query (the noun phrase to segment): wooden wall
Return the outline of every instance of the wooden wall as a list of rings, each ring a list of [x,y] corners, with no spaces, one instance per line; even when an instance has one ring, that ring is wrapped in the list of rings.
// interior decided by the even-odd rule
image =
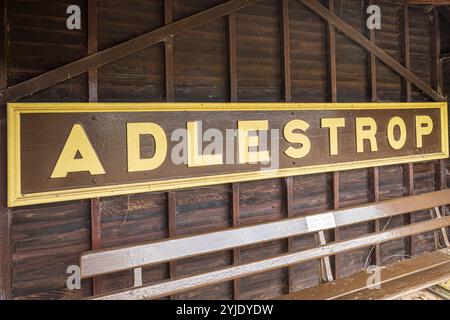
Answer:
[[[129,271],[82,283],[82,290],[71,291],[66,288],[66,267],[77,263],[81,253],[92,248],[105,248],[160,239],[175,235],[185,235],[301,215],[438,189],[435,171],[436,163],[429,163],[306,176],[216,186],[171,192],[153,193],[21,208],[8,210],[5,203],[5,106],[1,106],[0,119],[0,246],[0,298],[29,299],[73,299],[132,286],[132,275]],[[250,101],[297,102],[430,101],[425,95],[413,88],[411,97],[406,93],[404,80],[381,62],[375,64],[375,88],[370,81],[373,70],[368,67],[370,55],[341,33],[336,32],[336,69],[329,69],[330,34],[328,24],[296,0],[263,0],[257,4],[114,62],[50,88],[21,101],[33,102],[120,101],[131,102],[200,101],[205,102]],[[95,6],[85,0],[1,0],[0,88],[10,86],[77,59],[219,4],[225,1],[141,0],[137,1],[99,0]],[[272,298],[285,292],[317,285],[319,281],[317,262],[310,262],[179,295],[172,298],[207,299]],[[302,236],[294,239],[290,247],[285,240],[173,263],[144,268],[143,281],[147,284],[165,279],[219,268],[237,261],[247,262],[274,256],[290,250],[306,249],[315,246],[314,236]],[[374,261],[373,250],[380,254],[379,262],[388,263],[406,256],[433,250],[435,241],[427,234],[339,255],[333,262],[335,274],[340,277],[356,272]],[[427,83],[432,84],[433,36],[429,15],[420,9],[409,8],[411,70]],[[404,62],[403,1],[375,0],[382,8],[382,30],[376,31],[373,41],[400,62]],[[360,32],[370,36],[365,27],[365,9],[360,0],[335,0],[335,13]],[[327,235],[329,239],[344,239],[374,231],[377,227],[373,222],[340,229]],[[71,4],[81,5],[84,23],[81,30],[66,30],[66,7]],[[381,229],[430,218],[426,212],[380,221]],[[331,73],[336,73],[337,96],[332,96]],[[287,198],[288,189],[293,195],[292,206]],[[93,15],[88,25],[88,5]],[[290,36],[285,37],[287,24]],[[289,9],[283,11],[283,2]]]

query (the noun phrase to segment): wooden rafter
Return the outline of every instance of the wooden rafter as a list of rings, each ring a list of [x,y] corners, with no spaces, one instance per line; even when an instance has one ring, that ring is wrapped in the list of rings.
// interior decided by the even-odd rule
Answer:
[[[438,8],[440,14],[450,23],[450,7],[448,6],[443,6]]]
[[[123,43],[93,54],[81,59],[50,71],[34,78],[8,88],[0,92],[0,103],[12,102],[39,92],[66,80],[87,72],[93,68],[97,68],[106,64],[110,63],[163,41],[167,38],[173,36],[189,31],[207,23],[218,19],[229,14],[240,10],[260,1],[261,0],[231,0],[222,4],[167,25],[132,39]]]
[[[450,5],[450,0],[406,0],[405,2],[408,4],[415,5]]]
[[[298,0],[322,18],[335,26],[339,30],[365,49],[376,56],[377,58],[388,66],[393,70],[406,79],[429,96],[436,101],[447,101],[446,97],[440,94],[419,78],[403,66],[383,50],[377,46],[364,36],[340,18],[323,6],[316,0]]]

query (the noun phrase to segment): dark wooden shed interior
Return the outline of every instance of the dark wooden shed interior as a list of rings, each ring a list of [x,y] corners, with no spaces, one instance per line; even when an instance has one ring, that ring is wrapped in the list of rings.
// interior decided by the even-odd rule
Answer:
[[[450,92],[450,10],[448,6],[411,3],[399,0],[317,0],[365,37],[365,47],[317,14],[308,4],[316,1],[282,0],[241,1],[237,0],[129,0],[0,0],[0,236],[0,299],[78,299],[133,287],[132,270],[83,281],[81,290],[70,290],[66,288],[67,266],[77,265],[81,254],[92,249],[103,249],[281,219],[445,189],[450,185],[450,161],[446,160],[201,187],[192,189],[121,196],[12,208],[7,207],[6,102],[369,102],[424,102],[443,101]],[[176,299],[271,299],[286,293],[318,285],[321,281],[318,261],[304,263],[171,296]],[[143,268],[143,284],[150,284],[166,279],[217,269],[234,263],[255,261],[292,251],[316,247],[315,236],[308,235],[147,267]],[[373,263],[386,264],[435,250],[433,232],[422,234],[336,255],[331,259],[334,276],[340,278],[353,274]],[[333,230],[326,233],[327,240],[346,239],[429,219],[429,213],[424,211]],[[138,42],[126,52],[115,52],[91,62],[68,64],[148,33],[152,34],[140,51]],[[233,10],[218,10],[204,20],[189,21],[168,31],[163,27],[227,2],[233,3]],[[366,7],[375,3],[382,8],[382,29],[368,31]],[[82,11],[82,30],[67,30],[66,24],[68,5],[78,5]],[[383,61],[383,52],[411,72],[402,76],[390,61]],[[58,67],[70,66],[58,73]]]

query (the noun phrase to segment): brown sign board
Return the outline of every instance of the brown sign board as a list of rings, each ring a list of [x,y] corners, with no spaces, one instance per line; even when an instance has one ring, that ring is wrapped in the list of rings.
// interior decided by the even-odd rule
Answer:
[[[149,192],[308,174],[337,171],[449,158],[447,103],[386,103],[343,104],[223,103],[214,104],[118,103],[35,103],[8,104],[8,202],[10,207],[71,200]]]

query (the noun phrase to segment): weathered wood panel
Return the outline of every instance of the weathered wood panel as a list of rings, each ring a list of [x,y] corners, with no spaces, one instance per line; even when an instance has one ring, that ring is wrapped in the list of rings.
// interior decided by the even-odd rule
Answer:
[[[11,299],[11,270],[10,266],[11,262],[10,255],[10,215],[5,202],[7,196],[6,189],[6,139],[6,121],[5,106],[0,104],[0,242],[0,300],[5,299]],[[7,72],[7,63],[6,59],[7,53],[6,49],[7,45],[7,35],[6,31],[7,21],[7,12],[6,1],[2,0],[0,3],[0,24],[1,28],[0,33],[0,89],[4,89],[8,85]]]
[[[79,254],[90,249],[90,206],[88,200],[68,203],[22,208],[12,211],[12,275],[15,299],[47,298],[52,299],[80,298],[91,295],[91,283],[85,282],[81,291],[68,291],[65,286],[67,265],[78,263]],[[8,84],[12,85],[85,56],[87,52],[87,19],[83,19],[82,30],[68,31],[65,25],[66,9],[69,4],[81,5],[83,16],[87,17],[87,0],[40,1],[7,0],[9,28],[6,60],[0,55],[1,65],[7,61]],[[283,101],[281,1],[264,0],[236,14],[237,50],[237,101]],[[228,18],[224,18],[174,38],[174,85],[176,101],[228,101],[230,96]],[[298,102],[328,102],[330,87],[327,66],[327,24],[298,1],[289,0],[290,47],[292,84],[292,100]],[[166,238],[169,234],[169,206],[166,192],[100,199],[102,248]],[[98,76],[99,101],[166,101],[164,44],[160,44],[100,68]],[[164,25],[164,0],[125,1],[98,0],[98,33],[99,49],[104,49]],[[226,228],[232,225],[232,188],[226,185],[176,192],[174,231],[182,235]],[[370,100],[366,51],[342,34],[336,33],[337,65],[337,97],[340,102],[361,102]],[[276,179],[267,181],[242,183],[239,190],[240,218],[242,224],[282,219],[287,216],[287,201],[284,180]],[[331,209],[334,204],[332,175],[314,175],[295,178],[293,182],[293,215],[302,215]],[[431,39],[428,16],[423,10],[410,8],[411,38],[411,71],[431,85]],[[401,62],[401,32],[398,1],[381,0],[383,29],[375,32],[375,43]],[[242,298],[270,298],[287,291],[287,274],[280,269],[241,280],[239,288]],[[340,173],[339,200],[342,207],[373,201],[369,170]],[[88,101],[87,75],[81,75],[21,101],[71,102]],[[213,255],[174,263],[173,268],[178,276],[213,270],[231,264],[231,252],[221,252]],[[380,200],[402,196],[408,193],[404,181],[404,166],[380,168]],[[401,79],[388,68],[377,61],[377,94],[381,101],[400,101]],[[363,34],[367,34],[365,27],[365,8],[360,1],[334,1],[336,14]],[[247,262],[287,252],[286,240],[241,249],[239,259]],[[317,263],[313,261],[292,267],[293,289],[307,288],[319,283]],[[414,188],[417,194],[435,189],[434,164],[414,165]],[[173,1],[173,17],[175,21],[223,2],[219,0],[203,1],[180,1]],[[365,265],[371,248],[365,248],[341,256],[341,276],[360,270]],[[174,298],[233,298],[232,281],[223,284],[187,293]],[[391,263],[407,252],[408,240],[397,240],[381,245],[381,261]],[[105,277],[101,290],[107,292],[132,286],[132,271]],[[143,284],[154,283],[169,277],[169,267],[165,264],[143,269]],[[434,250],[433,233],[413,237],[415,254]],[[374,232],[372,223],[342,229],[341,238]],[[293,251],[315,247],[314,237],[297,237],[293,243]],[[407,217],[398,217],[388,221],[380,221],[380,227],[388,229],[407,222]],[[429,212],[413,214],[414,222],[429,219]],[[413,87],[413,100],[418,101],[429,100]],[[0,118],[0,135],[4,140],[4,106]],[[0,183],[4,184],[5,166],[0,157]],[[447,88],[450,81],[450,68],[447,62]],[[0,209],[0,217],[5,221],[6,214]],[[8,277],[0,273],[2,281]],[[2,198],[5,189],[0,188]]]
[[[237,15],[237,61],[238,83],[238,97],[239,101],[262,102],[281,101],[282,92],[281,83],[281,49],[280,45],[281,41],[281,13],[280,2],[275,0],[263,0],[257,4],[240,11]]]
[[[65,272],[69,266],[78,264],[79,254],[90,247],[90,221],[89,206],[87,202],[74,202],[48,206],[39,206],[23,210],[12,210],[11,225],[11,249],[13,289],[13,297],[17,299],[63,299],[80,298],[91,294],[90,281],[83,282],[82,290],[69,291],[65,282],[69,275]],[[7,0],[9,30],[7,46],[8,75],[8,84],[13,85],[64,64],[85,56],[87,48],[86,20],[82,20],[82,30],[69,31],[66,27],[66,7],[72,4],[81,6],[82,14],[86,14],[86,1],[23,1]],[[87,76],[82,75],[43,91],[36,95],[23,100],[28,102],[49,101],[88,101]]]
[[[431,48],[430,25],[429,16],[424,13],[423,9],[411,7],[409,11],[410,31],[411,68],[420,78],[428,84],[431,84]],[[429,100],[427,97],[413,86],[412,93],[413,101],[425,101]]]
[[[99,68],[98,75],[99,87],[99,101],[163,101],[165,93],[164,88],[164,54],[162,44],[154,46]],[[131,2],[98,0],[98,42],[99,50],[105,49],[133,38],[137,36],[163,26],[163,9],[164,1],[160,0],[136,1]]]
[[[47,206],[37,206],[31,209],[20,210],[14,210],[11,223],[12,227],[12,235],[13,291],[15,299],[77,299],[90,294],[91,288],[88,281],[83,281],[81,290],[67,290],[66,281],[68,275],[66,271],[69,266],[78,265],[80,252],[90,249],[90,210],[89,201]]]
[[[374,4],[379,5],[382,9],[382,28],[379,30],[375,30],[375,41],[377,45],[398,61],[402,61],[401,42],[401,21],[399,12],[403,9],[399,1],[391,0],[374,1]],[[402,84],[401,77],[384,64],[378,61],[376,65],[377,69],[377,96],[380,101],[389,102],[401,101],[402,97]]]
[[[338,98],[338,102],[346,102],[369,101],[367,72],[366,68],[367,60],[367,56],[366,51],[342,33],[337,33],[336,38],[337,79]],[[335,14],[341,18],[359,32],[366,35],[365,20],[366,16],[361,5],[361,1],[357,0],[341,1],[335,0]]]

